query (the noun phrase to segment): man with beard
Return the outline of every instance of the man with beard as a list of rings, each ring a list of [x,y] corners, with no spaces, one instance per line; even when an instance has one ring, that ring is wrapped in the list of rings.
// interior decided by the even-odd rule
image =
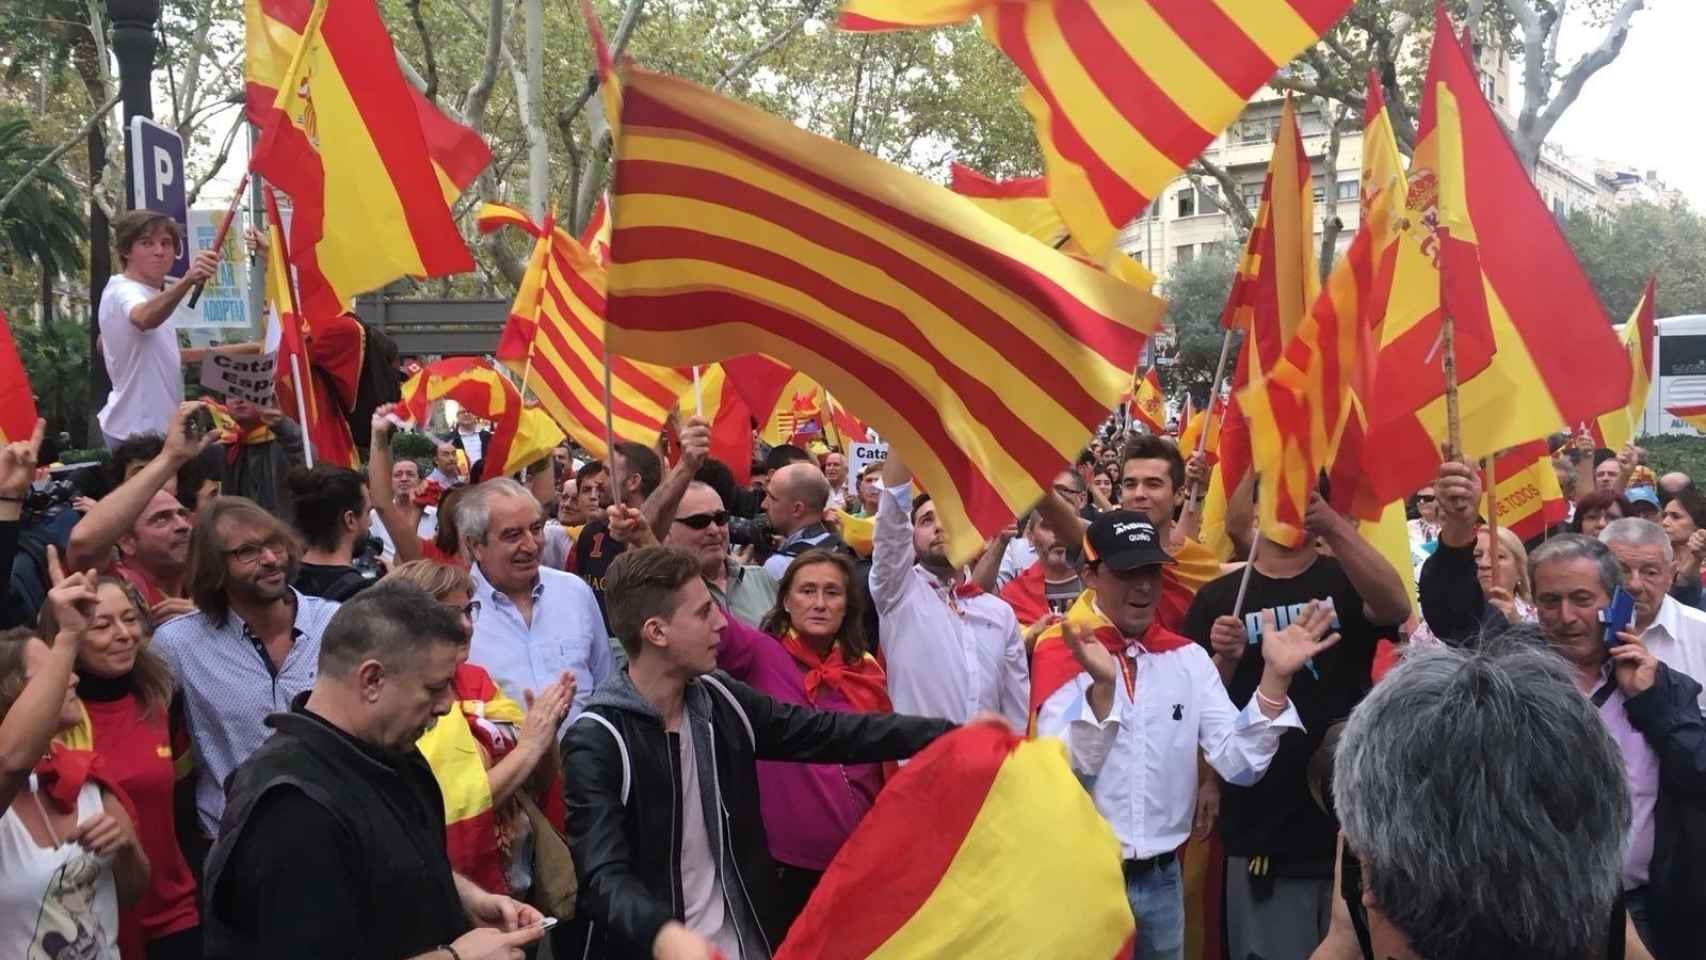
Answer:
[[[574,673],[578,692],[569,715],[575,717],[587,696],[614,671],[613,655],[595,597],[587,583],[575,575],[541,565],[545,525],[541,503],[523,484],[502,476],[471,487],[457,504],[456,523],[472,565],[473,603],[478,604],[468,661],[487,670],[506,695],[519,704],[528,702],[528,692],[541,690],[569,670]]]
[[[189,587],[196,611],[159,626],[151,643],[174,675],[182,692],[190,734],[199,757],[195,795],[199,820],[208,837],[215,835],[225,803],[224,782],[267,739],[266,716],[288,709],[292,698],[310,687],[315,677],[321,636],[338,604],[296,592],[289,585],[300,564],[302,547],[286,524],[247,499],[223,496],[215,499],[198,519],[191,537]]]
[[[889,690],[895,712],[965,722],[981,712],[999,712],[1016,730],[1025,728],[1030,694],[1028,656],[1013,610],[1002,600],[968,583],[965,569],[955,569],[945,554],[945,535],[928,494],[913,498],[910,472],[892,451],[883,469],[883,492],[874,526],[870,593],[879,615],[880,646],[887,661]]]
[[[441,792],[415,741],[452,707],[463,628],[459,614],[413,584],[393,582],[376,587],[342,607],[325,630],[314,687],[265,722],[277,733],[232,776],[228,806],[208,870],[207,956],[211,958],[392,957],[511,958],[543,934],[539,912],[453,874],[446,849]]]
[[[189,427],[192,417],[203,408],[198,402],[185,402],[177,409],[161,452],[100,501],[73,527],[66,547],[65,568],[72,570],[102,568],[134,585],[150,607],[151,619],[157,622],[193,609],[185,594],[192,515],[175,496],[178,470],[201,454],[218,436],[212,433],[192,438]]]

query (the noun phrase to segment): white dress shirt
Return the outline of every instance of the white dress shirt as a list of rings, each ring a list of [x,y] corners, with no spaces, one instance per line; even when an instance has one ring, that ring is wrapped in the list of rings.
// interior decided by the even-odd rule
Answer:
[[[474,584],[473,600],[479,601],[468,661],[487,670],[506,695],[519,704],[526,704],[524,690],[538,691],[568,670],[576,676],[576,692],[564,724],[576,718],[595,688],[614,672],[613,658],[601,614],[591,588],[576,575],[542,566],[532,592],[531,622],[524,621],[512,600],[493,588],[476,563],[470,571]]]
[[[879,615],[880,647],[886,661],[889,693],[896,713],[939,718],[963,724],[982,711],[999,712],[1016,729],[1023,730],[1028,716],[1030,685],[1027,651],[1011,607],[992,593],[963,596],[916,563],[911,520],[911,484],[884,489],[874,524],[870,591]]]
[[[1687,676],[1706,687],[1706,613],[1681,603],[1666,594],[1653,622],[1641,635],[1642,642],[1656,658],[1674,670]],[[1698,700],[1702,711],[1706,713],[1706,688]]]
[[[1065,742],[1072,768],[1084,782],[1098,811],[1110,824],[1120,842],[1123,859],[1147,859],[1177,849],[1190,835],[1196,800],[1199,747],[1208,763],[1230,783],[1246,787],[1261,779],[1273,759],[1284,729],[1304,727],[1290,699],[1279,717],[1271,720],[1262,714],[1255,696],[1242,712],[1233,705],[1208,654],[1194,642],[1156,654],[1134,641],[1124,651],[1131,662],[1135,700],[1123,681],[1115,684],[1115,700],[1105,720],[1097,721],[1086,697],[1092,679],[1083,672],[1049,696],[1038,712],[1037,736],[1056,736]]]

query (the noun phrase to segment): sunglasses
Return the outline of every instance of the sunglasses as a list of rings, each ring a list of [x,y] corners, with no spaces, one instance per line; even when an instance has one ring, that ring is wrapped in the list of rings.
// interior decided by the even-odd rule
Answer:
[[[1418,494],[1416,498],[1419,503],[1432,503],[1436,501],[1436,495],[1430,494]]]
[[[713,513],[696,514],[690,516],[674,518],[674,522],[682,524],[694,530],[702,530],[714,524],[718,526],[725,526],[729,523],[730,515],[727,510],[720,510]]]

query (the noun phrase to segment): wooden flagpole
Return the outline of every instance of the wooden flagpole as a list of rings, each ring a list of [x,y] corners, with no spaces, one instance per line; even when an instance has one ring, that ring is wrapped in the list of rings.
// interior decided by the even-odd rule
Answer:
[[[1231,351],[1233,330],[1225,330],[1223,337],[1223,341],[1209,395],[1203,427],[1198,436],[1195,448],[1190,457],[1203,453],[1206,447],[1207,438],[1212,428],[1215,405],[1219,397],[1223,380]],[[1188,490],[1188,497],[1181,513],[1181,518],[1200,508],[1200,502],[1203,491],[1199,483],[1193,481]]]

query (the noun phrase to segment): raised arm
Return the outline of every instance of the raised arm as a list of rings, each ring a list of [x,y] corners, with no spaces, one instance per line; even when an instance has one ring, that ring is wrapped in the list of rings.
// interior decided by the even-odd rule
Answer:
[[[371,442],[368,464],[369,500],[395,545],[395,558],[398,565],[422,557],[422,549],[416,526],[405,512],[396,505],[392,476],[393,460],[390,447],[394,425],[388,416],[396,407],[388,403],[375,410],[371,420]]]
[[[108,562],[110,550],[133,526],[155,494],[175,479],[179,469],[217,439],[217,434],[211,431],[198,439],[191,439],[187,433],[190,417],[202,406],[198,401],[186,401],[180,405],[170,426],[162,452],[130,478],[96,504],[72,529],[67,546],[66,565],[68,569],[104,568]]]
[[[194,254],[184,277],[170,284],[165,290],[146,300],[131,307],[128,316],[130,323],[139,330],[146,332],[157,328],[167,321],[178,305],[197,283],[212,278],[216,272],[219,259],[219,250],[209,249]]]
[[[667,537],[680,501],[700,468],[708,457],[710,448],[710,426],[704,418],[695,416],[687,421],[680,434],[682,454],[680,459],[646,500],[641,509],[655,536],[661,541]]]
[[[880,613],[893,608],[900,600],[916,560],[911,519],[911,475],[892,449],[882,471],[883,486],[873,527],[872,565],[870,583],[872,599]]]
[[[1359,534],[1354,526],[1335,510],[1317,493],[1312,493],[1306,514],[1306,527],[1329,546],[1363,601],[1365,615],[1373,624],[1390,626],[1404,623],[1411,614],[1409,594],[1403,580],[1389,562],[1365,539]]]
[[[46,751],[57,730],[58,716],[64,702],[87,623],[93,617],[97,600],[94,570],[60,578],[56,550],[49,546],[50,572],[58,582],[48,594],[46,604],[53,609],[59,627],[46,666],[32,675],[0,723],[0,813],[4,813]]]

